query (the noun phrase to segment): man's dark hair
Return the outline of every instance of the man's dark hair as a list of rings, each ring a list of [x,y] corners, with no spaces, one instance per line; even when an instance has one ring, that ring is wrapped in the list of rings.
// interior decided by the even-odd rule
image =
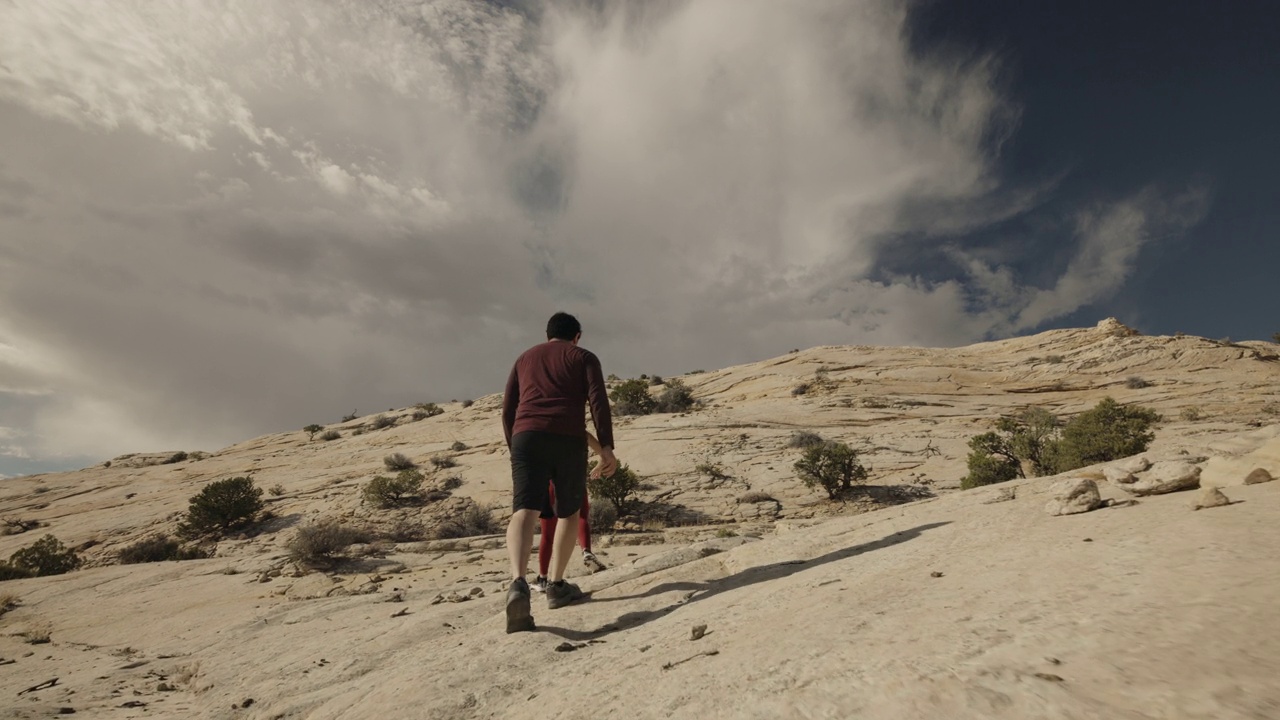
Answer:
[[[556,339],[572,341],[581,331],[581,325],[575,317],[563,312],[556,312],[549,320],[547,324],[546,333],[548,340]]]

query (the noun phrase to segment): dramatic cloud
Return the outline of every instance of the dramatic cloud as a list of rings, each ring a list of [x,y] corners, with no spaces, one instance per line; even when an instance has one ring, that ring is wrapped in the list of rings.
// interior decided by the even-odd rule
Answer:
[[[545,317],[558,308],[577,312],[609,371],[670,373],[747,361],[799,346],[852,342],[950,344],[1033,328],[1117,291],[1153,227],[1193,223],[1204,201],[1163,199],[1149,190],[1082,211],[1056,282],[1031,284],[1014,271],[1018,249],[980,255],[957,245],[948,252],[958,276],[940,281],[927,269],[885,277],[878,260],[902,236],[948,246],[956,235],[1034,207],[1038,189],[1001,187],[992,171],[993,149],[1016,126],[1016,108],[996,90],[992,61],[923,59],[908,51],[903,2],[720,0],[567,3],[385,0],[167,3],[10,0],[0,10],[0,340],[0,455],[96,458],[130,450],[214,446],[250,435],[426,399],[461,398],[499,390],[514,353],[538,339]]]

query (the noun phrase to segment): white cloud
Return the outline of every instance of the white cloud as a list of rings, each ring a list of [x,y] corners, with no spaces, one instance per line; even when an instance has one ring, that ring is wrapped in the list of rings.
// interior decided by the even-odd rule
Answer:
[[[1037,325],[1114,292],[1150,238],[1153,219],[1169,211],[1155,194],[1100,207],[1081,215],[1075,258],[1050,288],[1031,287],[1005,263],[954,253],[970,274],[962,283],[874,275],[885,238],[910,232],[939,235],[1014,215],[1034,203],[1035,190],[1000,190],[987,141],[1008,131],[1016,109],[993,88],[991,62],[921,61],[907,51],[904,2],[731,0],[543,5],[528,15],[480,0],[381,3],[297,0],[184,3],[15,1],[0,6],[0,156],[23,189],[10,199],[0,187],[0,253],[0,316],[10,321],[3,340],[41,363],[0,359],[0,388],[49,394],[24,412],[32,453],[108,454],[149,448],[204,447],[263,431],[333,419],[342,412],[497,391],[514,352],[536,339],[547,314],[563,307],[583,316],[587,341],[617,373],[671,372],[743,361],[806,345],[851,342],[952,344]]]

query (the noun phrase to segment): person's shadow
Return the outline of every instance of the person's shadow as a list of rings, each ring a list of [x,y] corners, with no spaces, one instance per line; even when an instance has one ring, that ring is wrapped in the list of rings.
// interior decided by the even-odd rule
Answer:
[[[878,540],[834,551],[810,560],[791,560],[750,568],[721,579],[705,582],[676,582],[659,584],[639,594],[589,600],[593,603],[613,602],[637,599],[675,591],[687,591],[685,598],[656,610],[628,613],[594,630],[576,630],[539,624],[538,630],[576,641],[597,639],[612,633],[639,626],[670,613],[680,607],[729,591],[768,581],[784,578],[801,571],[896,545],[919,537],[923,532],[950,524],[949,522],[938,522],[919,526],[887,536]]]

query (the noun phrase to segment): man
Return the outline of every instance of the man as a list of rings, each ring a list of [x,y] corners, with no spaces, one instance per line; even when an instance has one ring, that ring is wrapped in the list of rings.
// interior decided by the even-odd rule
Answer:
[[[582,327],[574,316],[558,312],[549,319],[546,330],[547,342],[530,348],[517,359],[507,382],[503,405],[503,427],[511,458],[513,486],[513,513],[506,536],[513,579],[507,594],[507,633],[536,629],[530,610],[530,589],[526,578],[535,527],[543,510],[552,510],[559,519],[554,533],[551,575],[546,592],[549,609],[559,608],[583,597],[581,589],[563,579],[577,536],[580,508],[586,492],[587,454],[585,407],[589,403],[599,445],[601,472],[611,474],[618,466],[613,451],[612,425],[604,376],[597,356],[578,346]],[[555,489],[554,508],[549,497],[550,485]]]

